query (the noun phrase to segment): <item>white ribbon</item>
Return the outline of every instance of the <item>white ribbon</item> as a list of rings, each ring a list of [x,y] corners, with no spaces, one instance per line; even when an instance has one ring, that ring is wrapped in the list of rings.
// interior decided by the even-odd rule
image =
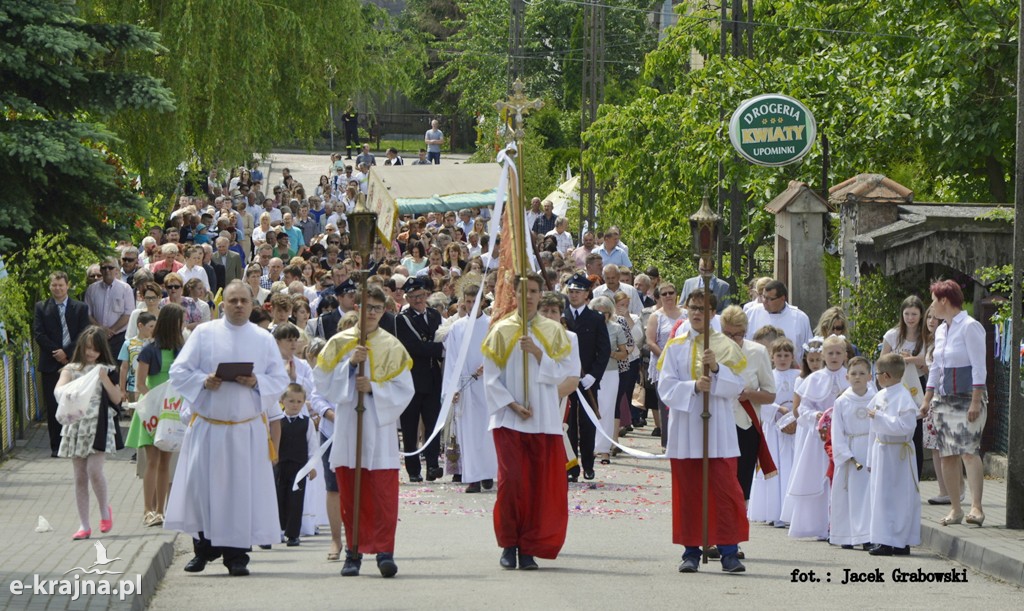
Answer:
[[[293,491],[298,490],[299,484],[308,474],[322,464],[322,457],[327,450],[333,443],[333,436],[323,443],[315,454],[297,473],[293,483]],[[327,473],[322,475],[326,477]]]
[[[597,432],[607,440],[627,454],[635,458],[642,459],[663,459],[668,458],[666,454],[657,454],[657,455],[627,447],[622,445],[607,435],[593,410],[582,393],[577,387],[576,392],[581,405],[587,415],[595,426]],[[667,426],[667,422],[662,424]]]

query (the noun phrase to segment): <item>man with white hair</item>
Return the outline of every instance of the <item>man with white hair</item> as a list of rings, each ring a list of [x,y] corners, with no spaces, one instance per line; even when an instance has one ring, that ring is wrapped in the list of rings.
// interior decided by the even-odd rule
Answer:
[[[143,238],[139,252],[139,258],[138,265],[143,268],[149,265],[154,252],[157,250],[158,243],[154,237],[148,235]]]
[[[570,249],[574,248],[574,246],[571,234],[567,231],[568,225],[568,219],[565,217],[558,217],[555,223],[555,227],[545,235],[555,237],[557,249],[563,256],[567,254]]]
[[[635,316],[640,316],[644,307],[638,291],[634,287],[620,281],[621,273],[618,266],[613,264],[604,265],[603,272],[603,277],[605,284],[593,289],[592,294],[594,299],[601,296],[607,296],[615,303],[615,294],[620,291],[626,294],[630,299],[630,313]]]
[[[224,285],[236,279],[242,279],[243,270],[242,266],[241,257],[236,253],[229,249],[230,241],[227,237],[217,237],[216,244],[216,252],[212,254],[211,261],[216,265],[224,266]]]

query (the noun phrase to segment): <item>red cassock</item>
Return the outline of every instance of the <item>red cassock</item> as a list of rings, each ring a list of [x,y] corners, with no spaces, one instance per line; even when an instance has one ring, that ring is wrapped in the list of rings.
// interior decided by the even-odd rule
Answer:
[[[555,559],[565,541],[568,519],[567,493],[568,487],[565,471],[565,447],[561,435],[523,433],[502,427],[493,430],[498,462],[498,488],[494,511],[494,526],[498,545],[503,548],[518,546],[520,553],[547,559]]]
[[[737,458],[710,458],[709,463],[708,537],[711,545],[730,545],[748,541],[749,527],[743,493],[736,476]],[[673,532],[673,543],[686,546],[702,546],[702,459],[671,459]]]
[[[359,553],[393,553],[398,517],[398,496],[399,486],[397,469],[388,469],[374,470],[362,469],[361,484],[359,546]],[[344,525],[346,542],[352,541],[352,526],[354,503],[354,486],[355,470],[348,467],[337,467],[336,471],[342,520]]]

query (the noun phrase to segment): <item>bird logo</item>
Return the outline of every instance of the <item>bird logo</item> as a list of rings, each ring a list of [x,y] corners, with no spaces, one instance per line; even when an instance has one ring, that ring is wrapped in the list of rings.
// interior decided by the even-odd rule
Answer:
[[[65,572],[65,575],[73,571],[78,570],[84,573],[101,575],[110,574],[123,574],[123,572],[115,571],[110,571],[99,568],[92,570],[95,567],[103,567],[122,559],[121,557],[108,558],[105,546],[99,541],[95,541],[94,546],[96,553],[96,561],[87,568],[79,567],[75,567]]]

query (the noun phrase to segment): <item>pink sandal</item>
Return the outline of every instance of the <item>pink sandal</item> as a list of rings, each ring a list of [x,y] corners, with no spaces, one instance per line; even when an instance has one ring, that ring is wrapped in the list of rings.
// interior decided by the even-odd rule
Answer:
[[[89,539],[91,535],[91,529],[81,529],[73,535],[73,540],[82,540]]]
[[[100,533],[106,533],[112,530],[113,521],[112,508],[108,506],[108,511],[109,519],[103,520],[102,518],[100,521]]]

